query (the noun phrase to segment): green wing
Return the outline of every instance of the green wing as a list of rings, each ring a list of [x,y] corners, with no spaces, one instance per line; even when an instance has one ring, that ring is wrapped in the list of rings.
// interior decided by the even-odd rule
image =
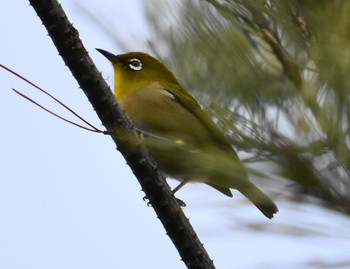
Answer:
[[[200,106],[196,100],[185,90],[181,86],[177,85],[171,85],[172,92],[166,88],[162,88],[166,91],[173,96],[174,100],[178,103],[197,118],[207,130],[213,139],[217,144],[219,146],[225,150],[231,150],[234,154],[234,156],[238,159],[237,153],[233,150],[231,145],[228,140],[219,128],[206,113]]]

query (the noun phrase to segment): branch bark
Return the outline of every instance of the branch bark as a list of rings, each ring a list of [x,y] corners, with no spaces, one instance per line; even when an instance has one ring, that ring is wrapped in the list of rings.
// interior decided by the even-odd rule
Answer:
[[[106,128],[138,180],[142,188],[153,207],[157,215],[178,251],[182,259],[188,268],[215,268],[213,262],[209,257],[207,253],[188,220],[185,216],[164,178],[158,171],[156,164],[138,142],[139,139],[130,122],[118,105],[110,89],[95,66],[79,38],[78,32],[69,21],[62,8],[56,0],[28,0],[42,21],[55,45],[59,53],[93,106],[97,114]]]

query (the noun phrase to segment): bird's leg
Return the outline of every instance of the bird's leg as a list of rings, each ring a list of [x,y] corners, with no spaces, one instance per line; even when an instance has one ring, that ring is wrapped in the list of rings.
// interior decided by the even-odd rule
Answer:
[[[186,178],[187,179],[183,179],[185,180],[181,181],[179,185],[172,190],[173,194],[174,194],[181,188],[190,181],[190,180]],[[185,207],[186,205],[186,203],[182,201],[182,200],[175,197],[181,207]]]
[[[185,180],[181,181],[179,185],[172,190],[173,195],[174,194],[181,188],[191,180],[187,179],[183,179]],[[175,197],[177,201],[181,207],[185,207],[186,205],[186,203],[182,201],[182,200]],[[147,196],[143,197],[144,202],[145,201],[148,200]],[[151,202],[148,202],[147,205],[150,206],[151,206]]]
[[[186,178],[187,179],[183,179],[185,180],[181,181],[179,185],[172,190],[173,194],[174,194],[181,188],[190,181],[190,180]]]

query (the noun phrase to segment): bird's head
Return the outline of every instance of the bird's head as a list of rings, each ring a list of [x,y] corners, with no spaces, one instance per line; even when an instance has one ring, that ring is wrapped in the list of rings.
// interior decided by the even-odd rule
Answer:
[[[178,83],[172,72],[159,61],[153,57],[145,53],[139,52],[131,52],[124,54],[116,55],[101,49],[96,49],[102,54],[111,62],[114,68],[115,76],[115,88],[116,94],[121,94],[123,95],[147,85],[157,82],[165,86],[172,84],[178,84]]]

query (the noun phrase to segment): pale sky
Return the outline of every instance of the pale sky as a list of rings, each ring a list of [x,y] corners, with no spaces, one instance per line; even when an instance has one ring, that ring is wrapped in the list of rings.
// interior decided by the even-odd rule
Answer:
[[[32,88],[4,70],[0,70],[0,115],[1,119],[0,160],[0,269],[107,268],[185,268],[178,254],[152,209],[142,200],[144,193],[109,137],[84,131],[57,119],[41,110],[12,92],[11,87],[24,92],[46,106],[64,115],[68,114]],[[312,262],[346,262],[349,267],[350,235],[350,219],[344,215],[312,204],[292,203],[275,193],[273,197],[280,210],[273,221],[266,219],[236,191],[232,200],[206,186],[196,185],[187,185],[177,195],[188,203],[185,212],[218,268],[320,268]],[[0,24],[1,30],[0,63],[8,66],[50,92],[93,124],[100,126],[100,122],[86,98],[59,56],[51,40],[31,6],[24,0],[0,1]],[[141,0],[115,1],[77,1],[112,24],[110,26],[131,50],[146,51],[147,28]],[[71,21],[79,31],[84,44],[109,84],[113,82],[111,65],[94,48],[101,48],[117,53],[124,53],[103,30],[82,13],[75,1],[61,0],[62,5]],[[171,181],[172,186],[177,184]]]

